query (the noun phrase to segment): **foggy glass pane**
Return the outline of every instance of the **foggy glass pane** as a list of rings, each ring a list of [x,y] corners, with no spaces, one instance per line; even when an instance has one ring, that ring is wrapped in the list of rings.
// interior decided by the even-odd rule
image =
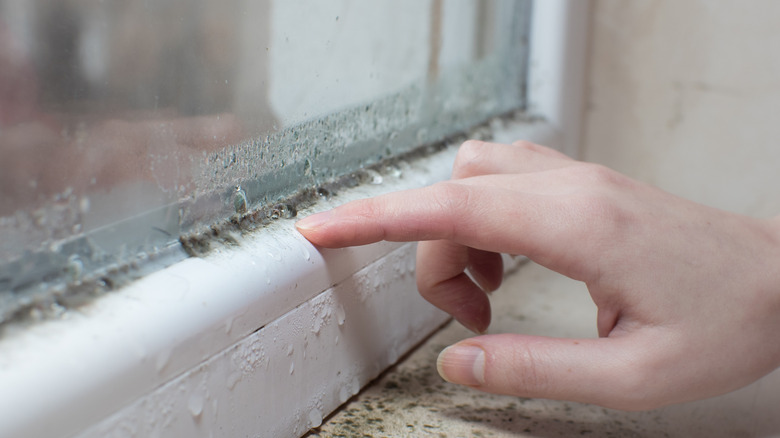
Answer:
[[[110,289],[116,272],[128,272],[148,262],[150,254],[161,254],[158,264],[185,258],[178,238],[242,212],[251,210],[382,160],[465,130],[496,115],[524,108],[529,2],[509,0],[378,0],[367,2],[345,0],[291,1],[225,0],[134,2],[115,0],[0,0],[0,323],[37,302],[57,301],[90,279]]]

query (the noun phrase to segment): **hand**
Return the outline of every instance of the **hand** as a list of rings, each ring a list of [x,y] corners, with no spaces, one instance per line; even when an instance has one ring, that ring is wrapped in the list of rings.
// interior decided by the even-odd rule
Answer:
[[[598,309],[598,339],[561,339],[511,334],[486,335],[464,340],[442,351],[438,361],[439,372],[446,380],[495,393],[586,402],[626,410],[639,410],[721,394],[748,384],[780,366],[780,220],[759,220],[717,210],[675,197],[598,165],[578,162],[548,148],[524,142],[507,145],[468,141],[459,149],[452,180],[424,188],[357,201],[305,218],[296,226],[314,244],[327,247],[367,244],[378,240],[419,241],[417,269],[419,293],[471,329],[482,333],[489,325],[490,311],[486,292],[498,288],[503,274],[498,253],[521,254],[544,266],[585,283]],[[476,283],[464,273],[468,269]]]

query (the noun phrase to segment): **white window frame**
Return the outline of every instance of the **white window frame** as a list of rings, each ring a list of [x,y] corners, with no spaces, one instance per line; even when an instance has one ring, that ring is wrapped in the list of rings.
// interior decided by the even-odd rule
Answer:
[[[265,231],[249,238],[241,247],[185,260],[105,296],[64,319],[43,322],[0,339],[0,436],[208,436],[254,436],[297,437],[303,434],[449,319],[417,295],[413,272],[414,244],[383,243],[339,250],[317,250],[294,231],[292,219],[273,224]],[[544,123],[493,126],[493,136],[498,142],[522,138],[555,146],[576,157],[581,113],[588,1],[547,0],[534,2],[528,99],[531,113],[540,116]],[[381,185],[358,187],[314,208],[321,210],[342,202],[387,191],[427,185],[447,178],[456,149],[455,145],[402,169],[402,178],[389,178]]]

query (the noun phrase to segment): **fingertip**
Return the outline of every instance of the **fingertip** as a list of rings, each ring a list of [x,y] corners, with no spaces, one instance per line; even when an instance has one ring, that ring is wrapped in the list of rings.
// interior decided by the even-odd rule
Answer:
[[[299,230],[298,231],[305,235],[319,229],[327,223],[329,222],[332,215],[331,210],[313,214],[300,220],[295,223],[295,227]]]
[[[468,272],[477,285],[485,292],[490,293],[495,291],[501,286],[503,278],[503,263],[500,255],[496,253],[481,252],[483,257],[477,258],[473,255],[477,252],[472,249],[470,250],[472,262],[468,268]]]
[[[474,286],[473,286],[475,294],[465,301],[459,306],[452,308],[444,309],[453,315],[457,321],[463,325],[464,327],[478,335],[486,334],[491,322],[492,314],[490,302],[485,292]]]
[[[466,315],[460,315],[455,318],[459,323],[469,330],[473,332],[478,335],[482,335],[486,334],[489,327],[491,318],[489,312],[485,317],[484,313],[480,313],[475,315],[468,315],[469,317],[464,316]]]
[[[469,386],[476,387],[485,383],[485,365],[486,359],[484,350],[476,346],[465,344],[456,344],[446,348],[439,354],[436,365],[438,372],[443,379],[449,382]]]

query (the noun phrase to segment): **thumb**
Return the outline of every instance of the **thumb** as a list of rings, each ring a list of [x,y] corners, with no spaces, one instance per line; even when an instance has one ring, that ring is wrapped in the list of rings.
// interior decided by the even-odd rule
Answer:
[[[602,406],[626,410],[639,410],[657,407],[649,388],[640,382],[647,381],[640,370],[641,360],[636,360],[640,352],[636,349],[637,341],[630,336],[618,338],[582,339],[564,339],[511,334],[498,334],[470,338],[450,346],[440,353],[437,363],[438,372],[445,380],[488,392],[526,397],[574,401],[597,404]]]

